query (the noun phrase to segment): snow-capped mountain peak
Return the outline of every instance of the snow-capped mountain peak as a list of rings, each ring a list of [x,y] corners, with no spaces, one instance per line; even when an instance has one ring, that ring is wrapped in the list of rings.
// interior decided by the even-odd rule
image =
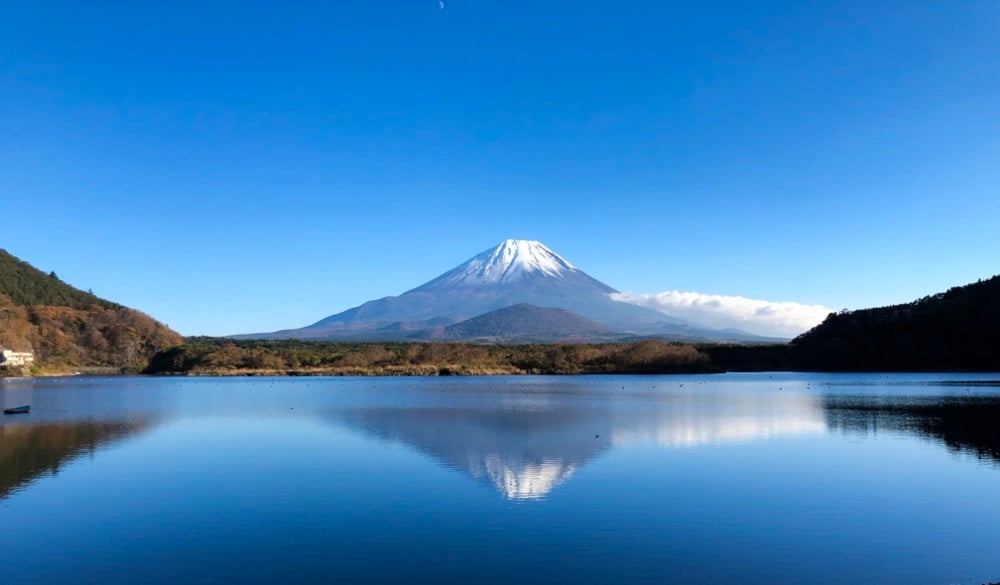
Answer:
[[[573,265],[539,241],[508,239],[497,246],[487,250],[445,275],[444,280],[452,284],[475,285],[509,283],[534,274],[560,278],[567,272],[577,271]]]
[[[533,338],[542,338],[557,334],[560,339],[570,331],[584,331],[595,339],[607,339],[609,335],[661,335],[687,339],[695,338],[730,339],[724,332],[707,329],[649,308],[616,300],[611,296],[619,291],[587,274],[538,241],[510,239],[486,250],[424,284],[395,296],[387,296],[329,316],[306,327],[247,337],[374,340],[379,339],[452,339],[451,335],[472,335],[476,338],[513,338],[531,329]]]

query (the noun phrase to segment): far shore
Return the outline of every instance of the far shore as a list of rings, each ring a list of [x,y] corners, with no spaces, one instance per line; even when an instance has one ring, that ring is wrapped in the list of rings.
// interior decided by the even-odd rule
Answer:
[[[620,375],[643,376],[672,376],[738,373],[843,374],[849,373],[886,374],[963,374],[992,372],[976,370],[952,370],[904,371],[888,370],[875,372],[871,371],[763,370],[713,370],[677,372],[658,372],[654,371],[636,372],[560,372],[528,371],[516,369],[482,369],[457,367],[451,368],[401,368],[397,367],[373,369],[343,368],[326,368],[285,370],[281,369],[226,369],[151,373],[121,372],[91,373],[73,372],[57,373],[49,372],[26,376],[0,376],[0,382],[14,382],[48,378],[69,377],[158,377],[211,378],[228,377],[232,378],[247,377],[367,377],[372,378],[423,377],[520,376],[548,376],[555,377],[578,376],[609,376]]]

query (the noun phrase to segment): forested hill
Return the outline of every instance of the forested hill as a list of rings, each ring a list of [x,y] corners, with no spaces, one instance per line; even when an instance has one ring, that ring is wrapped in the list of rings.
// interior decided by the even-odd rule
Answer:
[[[837,370],[1000,370],[1000,275],[990,279],[959,287],[906,304],[832,314],[823,323],[792,341],[796,364],[798,368]]]
[[[24,306],[42,305],[70,307],[76,309],[86,309],[93,306],[109,309],[121,308],[121,306],[100,298],[89,292],[82,291],[62,282],[54,272],[46,274],[27,263],[10,254],[6,250],[0,249],[0,294],[6,295],[14,304]]]
[[[151,356],[161,349],[182,342],[180,335],[142,313],[75,288],[63,282],[53,273],[47,274],[20,260],[4,250],[0,250],[0,348],[35,352],[37,369],[55,371],[84,367],[113,367],[128,371],[138,371],[146,367]]]

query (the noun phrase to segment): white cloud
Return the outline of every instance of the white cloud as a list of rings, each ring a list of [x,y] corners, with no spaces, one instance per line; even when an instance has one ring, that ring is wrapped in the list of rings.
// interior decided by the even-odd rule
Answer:
[[[655,309],[669,315],[711,328],[735,328],[760,335],[790,338],[802,333],[823,321],[832,310],[821,305],[805,305],[794,302],[775,302],[735,296],[713,295],[694,292],[668,291],[654,294],[615,293],[611,295],[613,299]]]

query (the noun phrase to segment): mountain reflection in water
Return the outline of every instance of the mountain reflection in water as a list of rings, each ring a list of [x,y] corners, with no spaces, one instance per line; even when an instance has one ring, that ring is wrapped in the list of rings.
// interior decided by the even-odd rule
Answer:
[[[33,404],[32,414],[0,418],[0,548],[6,555],[2,583],[308,583],[338,581],[365,583],[664,583],[983,583],[997,581],[1000,513],[996,492],[1000,462],[997,437],[1000,396],[999,374],[805,374],[778,372],[734,375],[390,378],[67,378],[0,384],[5,404]]]
[[[543,402],[509,403],[500,409],[496,405],[420,408],[366,408],[342,412],[337,421],[381,439],[409,445],[478,480],[490,483],[508,499],[542,499],[583,465],[613,448],[640,441],[668,447],[687,447],[722,442],[755,440],[781,435],[826,432],[820,397],[807,393],[760,393],[742,394],[693,392],[641,397],[631,404],[586,403],[569,408],[559,403],[547,406]]]
[[[490,482],[505,496],[512,499],[530,499],[543,497],[572,474],[574,470],[610,447],[609,423],[600,411],[584,410],[562,410],[551,412],[531,410],[498,410],[485,407],[481,409],[473,408],[389,408],[367,409],[345,413],[343,420],[347,425],[383,439],[408,444],[442,461],[449,467],[465,471],[475,478]]]
[[[80,456],[91,454],[101,447],[118,441],[145,430],[150,426],[147,422],[134,420],[114,420],[110,421],[68,421],[44,424],[10,424],[0,425],[0,499],[5,498],[40,476],[55,473],[62,467]]]

